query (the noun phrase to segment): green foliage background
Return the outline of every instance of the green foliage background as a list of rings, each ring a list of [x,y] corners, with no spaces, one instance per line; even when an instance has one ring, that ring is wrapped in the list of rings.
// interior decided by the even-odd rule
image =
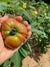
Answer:
[[[26,43],[26,44],[23,45],[19,50],[20,51],[18,51],[8,60],[0,66],[1,67],[13,67],[11,66],[18,67],[22,67],[22,60],[28,55],[29,55],[32,50],[31,49],[31,45],[30,47],[31,42],[37,41],[36,40],[37,38],[38,42],[39,43],[33,44],[32,45],[36,47],[40,47],[41,49],[40,53],[41,52],[42,53],[46,53],[47,49],[47,45],[49,45],[50,43],[50,13],[48,7],[49,6],[45,3],[41,1],[36,3],[35,0],[24,0],[26,1],[22,0],[17,0],[19,1],[15,0],[10,0],[12,1],[8,0],[0,0],[0,15],[4,16],[6,14],[10,16],[8,17],[12,16],[11,17],[19,16],[19,15],[23,17],[23,21],[26,20],[27,20],[30,26],[31,26],[31,30],[32,34],[30,38]],[[23,9],[23,3],[25,2],[27,4],[25,9]],[[33,15],[35,16],[32,15],[33,11],[37,11],[38,14]]]

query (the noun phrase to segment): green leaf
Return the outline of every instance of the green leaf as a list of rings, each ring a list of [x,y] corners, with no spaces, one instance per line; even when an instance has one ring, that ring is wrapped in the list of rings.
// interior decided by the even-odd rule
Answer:
[[[22,65],[22,59],[23,59],[18,50],[11,58],[10,60],[14,63],[14,67],[21,67]]]
[[[7,4],[6,2],[0,2],[0,7],[4,7],[8,5]]]
[[[31,48],[30,44],[27,42],[27,44],[24,44],[22,47],[27,50],[32,51]]]
[[[0,0],[2,2],[10,2],[10,0]]]
[[[6,8],[7,4],[6,2],[0,2],[0,12],[4,12],[5,8]]]
[[[44,31],[39,30],[35,28],[33,28],[30,30],[34,33],[38,33],[37,34],[43,37],[48,38]]]
[[[26,16],[29,20],[30,21],[32,19],[28,12],[24,9],[20,7],[19,10],[20,12]]]
[[[24,57],[25,57],[29,54],[28,50],[25,49],[21,47],[19,50],[20,54]]]
[[[3,65],[3,67],[10,67],[11,65],[10,66],[10,61],[8,59]]]
[[[34,21],[32,21],[31,26],[32,28],[37,26],[38,23]]]
[[[31,6],[27,6],[27,9],[31,9],[36,10],[35,7]]]
[[[49,29],[45,31],[49,32],[47,33],[50,33],[50,29]]]
[[[26,45],[28,50],[31,51],[32,51],[31,47],[29,43],[26,44],[28,45]]]

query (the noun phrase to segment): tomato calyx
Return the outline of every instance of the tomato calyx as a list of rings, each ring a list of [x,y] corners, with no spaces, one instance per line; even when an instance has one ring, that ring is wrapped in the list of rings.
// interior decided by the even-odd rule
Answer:
[[[10,30],[10,35],[15,35],[17,32],[18,31],[14,28],[12,28],[11,32]]]

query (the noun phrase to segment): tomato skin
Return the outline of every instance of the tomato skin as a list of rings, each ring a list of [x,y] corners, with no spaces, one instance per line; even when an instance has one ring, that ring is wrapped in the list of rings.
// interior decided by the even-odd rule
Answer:
[[[8,19],[2,23],[2,35],[6,46],[10,48],[15,48],[21,45],[25,38],[27,34],[27,29],[24,24],[20,23],[14,19],[10,18],[11,19]],[[15,31],[15,35],[14,33]],[[14,29],[15,29],[16,30],[14,30]],[[13,35],[12,33],[13,32]],[[10,33],[11,33],[11,34],[10,35]],[[12,31],[12,30],[13,30],[13,31]]]
[[[7,46],[18,47],[20,44],[21,46],[21,42],[18,37],[14,36],[9,36],[5,39],[5,43]]]

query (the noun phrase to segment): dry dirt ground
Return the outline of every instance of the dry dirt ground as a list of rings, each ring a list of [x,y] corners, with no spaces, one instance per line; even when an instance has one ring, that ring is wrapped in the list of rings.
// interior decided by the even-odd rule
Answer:
[[[50,67],[50,48],[49,48],[47,53],[45,54],[40,54],[38,50],[40,49],[36,48],[37,49],[34,48],[32,53],[31,56],[27,56],[23,61],[23,66],[21,67]]]

